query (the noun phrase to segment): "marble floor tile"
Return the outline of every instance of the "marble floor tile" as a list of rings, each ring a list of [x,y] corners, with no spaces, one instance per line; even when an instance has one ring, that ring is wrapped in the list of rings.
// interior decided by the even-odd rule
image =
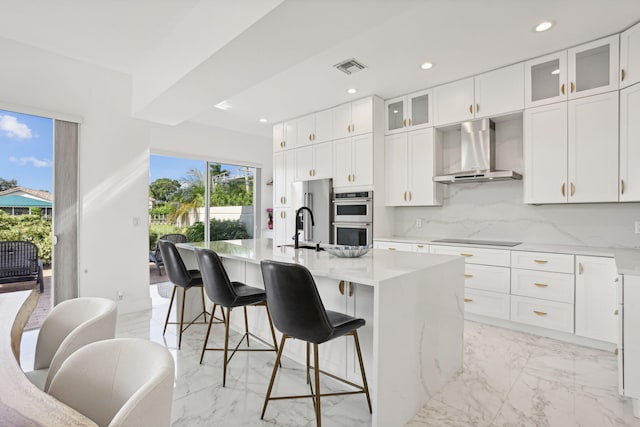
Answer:
[[[419,427],[423,426],[436,427],[466,427],[468,426],[483,427],[489,426],[490,424],[474,417],[467,412],[455,408],[434,399],[433,399],[406,425],[409,427]]]

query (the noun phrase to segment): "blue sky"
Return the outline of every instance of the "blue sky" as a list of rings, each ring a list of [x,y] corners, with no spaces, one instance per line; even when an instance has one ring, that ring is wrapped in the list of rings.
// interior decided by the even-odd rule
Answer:
[[[38,190],[52,191],[53,128],[53,119],[22,114],[0,110],[0,178],[8,180],[17,179],[18,185]]]
[[[150,159],[150,174],[149,181],[150,183],[160,178],[167,178],[179,180],[187,175],[186,172],[192,169],[198,169],[205,172],[206,162],[201,160],[196,160],[184,158],[163,156],[151,154]],[[236,175],[240,168],[239,166],[223,164],[221,169],[230,171],[232,175]]]

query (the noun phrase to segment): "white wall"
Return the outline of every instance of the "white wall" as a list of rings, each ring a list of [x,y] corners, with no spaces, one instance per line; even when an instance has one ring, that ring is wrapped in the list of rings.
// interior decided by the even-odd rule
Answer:
[[[79,292],[80,296],[102,296],[116,299],[118,290],[124,290],[124,299],[120,304],[121,313],[150,307],[148,276],[148,203],[149,151],[179,152],[204,158],[265,167],[265,175],[271,177],[271,144],[269,140],[227,131],[189,124],[173,127],[154,125],[131,118],[131,80],[129,76],[90,65],[5,39],[0,38],[2,61],[0,68],[0,103],[3,107],[14,106],[16,111],[31,113],[42,110],[81,117],[80,144]]]

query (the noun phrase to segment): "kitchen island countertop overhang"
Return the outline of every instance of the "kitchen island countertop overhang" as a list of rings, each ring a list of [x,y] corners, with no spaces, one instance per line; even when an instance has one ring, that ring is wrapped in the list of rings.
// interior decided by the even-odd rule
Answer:
[[[274,247],[271,239],[248,239],[202,243],[177,244],[178,248],[188,268],[198,268],[193,247],[207,247],[213,250],[223,259],[231,280],[243,281],[249,285],[263,288],[259,261],[268,260],[297,263],[308,268],[315,280],[324,303],[328,309],[335,310],[331,302],[352,296],[351,288],[339,296],[336,284],[342,281],[354,285],[356,302],[347,314],[365,318],[367,324],[360,332],[366,370],[373,402],[372,426],[389,426],[404,425],[462,368],[464,320],[464,260],[455,256],[397,252],[374,249],[360,258],[340,258],[323,251],[285,247]],[[293,351],[288,357],[304,364],[304,360]],[[197,310],[198,303],[195,299],[186,305]]]

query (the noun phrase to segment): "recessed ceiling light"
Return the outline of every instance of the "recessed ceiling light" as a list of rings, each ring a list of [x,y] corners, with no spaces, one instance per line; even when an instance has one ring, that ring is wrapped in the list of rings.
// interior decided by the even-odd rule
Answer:
[[[542,22],[535,27],[535,31],[538,32],[543,32],[548,30],[553,26],[553,22],[549,21],[546,21]]]
[[[353,94],[357,93],[357,89],[353,88],[348,88],[346,92],[349,94]]]
[[[431,69],[434,65],[433,63],[429,62],[424,62],[421,66],[420,65],[421,69],[426,70]]]
[[[215,105],[214,107],[224,111],[228,110],[232,107],[231,106],[226,100]]]
[[[261,118],[260,117],[259,122],[263,123],[267,123],[269,121],[265,118]]]
[[[560,72],[560,70],[558,69],[556,69],[552,71],[551,74],[554,75],[558,75]]]

